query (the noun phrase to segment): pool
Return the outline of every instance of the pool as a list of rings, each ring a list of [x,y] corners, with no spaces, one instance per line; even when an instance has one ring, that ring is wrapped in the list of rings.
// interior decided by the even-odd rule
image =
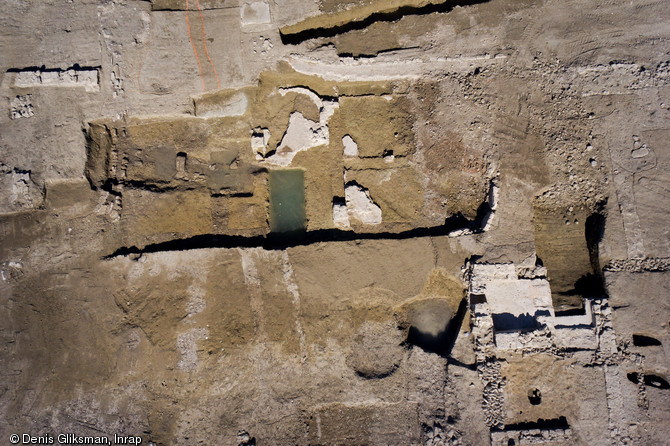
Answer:
[[[273,233],[281,233],[301,231],[305,230],[306,221],[305,204],[304,171],[300,169],[284,169],[270,171],[269,178],[270,202],[270,228]]]

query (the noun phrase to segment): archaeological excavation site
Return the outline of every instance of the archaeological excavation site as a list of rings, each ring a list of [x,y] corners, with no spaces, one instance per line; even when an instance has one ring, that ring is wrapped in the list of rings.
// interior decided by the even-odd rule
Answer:
[[[155,446],[345,445],[362,446],[670,445],[670,1],[657,0],[2,0],[0,12],[0,265],[0,445],[137,444]]]

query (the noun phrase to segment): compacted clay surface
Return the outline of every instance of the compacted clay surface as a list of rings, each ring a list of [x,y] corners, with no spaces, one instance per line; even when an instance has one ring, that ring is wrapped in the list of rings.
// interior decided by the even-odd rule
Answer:
[[[150,0],[6,0],[0,18],[0,234],[0,444],[283,445],[662,445],[670,438],[670,6],[666,0]]]

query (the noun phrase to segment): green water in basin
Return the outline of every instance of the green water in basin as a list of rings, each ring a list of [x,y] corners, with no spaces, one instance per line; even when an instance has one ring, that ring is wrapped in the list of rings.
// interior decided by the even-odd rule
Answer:
[[[269,178],[270,200],[270,228],[272,232],[280,233],[300,231],[304,230],[306,225],[305,204],[304,171],[299,169],[288,169],[284,170],[276,170],[270,171]]]

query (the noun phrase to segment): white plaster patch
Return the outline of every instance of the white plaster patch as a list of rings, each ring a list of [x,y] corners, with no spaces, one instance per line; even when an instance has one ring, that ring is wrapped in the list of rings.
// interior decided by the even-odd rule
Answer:
[[[490,212],[488,214],[485,218],[483,224],[483,231],[488,231],[491,229],[498,203],[499,200],[500,188],[494,180],[490,186],[488,200],[490,208]]]
[[[252,150],[255,155],[257,160],[262,160],[268,152],[268,142],[271,135],[269,130],[264,128],[256,128],[252,134],[251,140],[251,144]]]
[[[328,135],[326,126],[322,126],[318,123],[305,118],[300,112],[293,112],[289,118],[289,124],[285,134],[277,148],[276,153],[267,158],[268,162],[282,166],[286,166],[290,164],[297,153],[306,150],[310,148],[328,144]]]
[[[364,224],[371,225],[381,224],[382,220],[382,213],[380,207],[375,204],[371,198],[368,190],[356,184],[350,184],[345,186],[345,196],[347,212],[350,219],[356,220]]]
[[[285,134],[277,148],[278,164],[288,165],[296,153],[320,145],[326,144],[328,140],[323,130],[319,124],[306,118],[299,112],[293,112],[289,118],[289,124]]]
[[[514,316],[521,316],[527,314],[531,315],[540,314],[546,311],[547,315],[553,315],[553,309],[549,284],[546,279],[517,280],[519,279],[507,280],[493,280],[486,285],[485,293],[491,309],[492,314],[499,314],[508,313]]]
[[[197,368],[199,362],[197,355],[197,342],[202,339],[207,339],[209,332],[207,328],[197,328],[178,335],[176,343],[177,349],[181,354],[181,358],[177,364],[177,368],[184,370],[193,370]]]
[[[349,229],[350,225],[349,218],[346,205],[339,203],[333,203],[333,222],[335,227],[341,229]]]
[[[389,169],[385,175],[378,183],[380,185],[391,180],[392,177],[395,172],[394,170]]]
[[[251,2],[245,3],[241,6],[240,10],[241,22],[243,26],[250,25],[266,24],[271,22],[270,8],[268,3],[261,1]]]
[[[245,283],[248,285],[260,286],[260,279],[259,274],[254,257],[255,250],[251,249],[238,249],[240,254],[242,267],[245,280]]]
[[[301,306],[299,289],[295,279],[295,275],[288,254],[287,250],[281,250],[281,262],[283,273],[283,281],[287,291],[292,295],[292,301],[295,311],[295,324],[297,333],[299,334],[301,355],[303,361],[306,360],[306,347],[305,334],[300,319],[300,306]]]
[[[206,307],[205,290],[201,287],[193,284],[188,287],[188,294],[190,299],[186,306],[186,310],[189,317],[194,315],[200,313],[205,310]]]
[[[425,76],[426,72],[438,73],[442,72],[457,73],[469,73],[476,67],[484,67],[503,64],[508,56],[504,54],[485,54],[474,56],[442,57],[429,57],[410,50],[380,54],[373,58],[352,58],[338,57],[334,50],[325,50],[316,57],[314,55],[306,56],[294,54],[288,58],[288,62],[296,71],[306,74],[319,76],[326,80],[337,81],[376,81],[392,79],[419,79]]]
[[[303,87],[294,87],[296,88],[279,89],[279,94],[284,95],[291,91],[306,95],[318,106],[320,111],[319,122],[312,121],[306,118],[299,112],[293,112],[289,117],[289,123],[286,131],[274,154],[266,158],[267,162],[281,166],[286,166],[290,164],[297,153],[311,148],[329,144],[329,130],[327,125],[330,118],[339,105],[337,101],[323,101],[312,91]]]
[[[342,140],[344,147],[343,155],[346,157],[358,157],[359,153],[358,150],[358,146],[356,142],[352,139],[350,135],[345,135]]]

